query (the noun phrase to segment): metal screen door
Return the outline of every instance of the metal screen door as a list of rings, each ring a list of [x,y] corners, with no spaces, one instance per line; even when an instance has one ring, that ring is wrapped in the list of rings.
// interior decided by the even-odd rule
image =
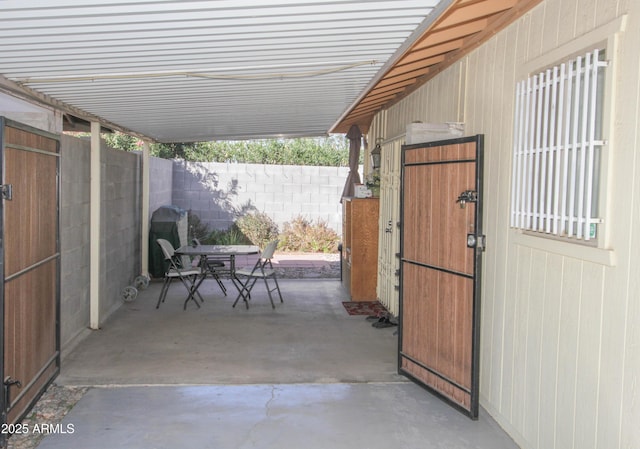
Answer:
[[[484,247],[484,237],[482,233],[482,159],[483,135],[472,137],[403,146],[402,152],[400,310],[399,345],[399,372],[432,391],[474,419],[478,417],[481,253]]]
[[[3,393],[0,399],[3,424],[16,422],[27,412],[59,371],[60,264],[59,241],[59,179],[60,147],[58,137],[0,117],[0,158],[2,193],[0,205],[0,308],[3,317],[0,335],[0,371],[3,381]]]

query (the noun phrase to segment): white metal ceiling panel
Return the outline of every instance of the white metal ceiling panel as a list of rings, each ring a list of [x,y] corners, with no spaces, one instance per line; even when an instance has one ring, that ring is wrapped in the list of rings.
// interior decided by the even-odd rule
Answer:
[[[440,0],[321,1],[257,0],[178,1],[140,0],[131,1],[103,0],[0,0],[0,73],[3,77],[117,125],[159,141],[174,142],[278,136],[322,135],[326,133],[340,116],[349,108],[381,69],[436,7]]]

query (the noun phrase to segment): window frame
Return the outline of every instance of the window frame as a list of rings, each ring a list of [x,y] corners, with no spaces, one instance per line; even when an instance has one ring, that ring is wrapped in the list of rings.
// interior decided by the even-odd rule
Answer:
[[[609,65],[604,48],[599,46],[582,55],[562,61],[539,71],[517,82],[516,113],[513,150],[512,203],[511,226],[529,232],[542,234],[546,236],[589,244],[597,237],[596,225],[602,223],[599,197],[600,161],[606,142],[601,135],[602,129],[606,69]]]
[[[598,48],[604,51],[609,65],[605,70],[602,112],[602,140],[606,143],[602,147],[601,154],[598,193],[598,202],[599,216],[603,219],[603,223],[599,224],[597,238],[590,241],[540,232],[526,230],[509,226],[511,236],[517,244],[594,262],[606,265],[615,265],[615,254],[610,247],[610,203],[608,199],[610,160],[615,149],[614,128],[612,113],[614,107],[616,70],[617,40],[618,33],[624,32],[627,16],[621,16],[569,42],[528,61],[515,73],[514,84],[514,96],[516,83],[549,68],[574,59]],[[510,170],[510,189],[515,175],[511,163]],[[508,210],[511,217],[512,204],[510,198]],[[515,102],[513,116],[515,122]],[[513,148],[511,148],[511,157],[513,157]]]

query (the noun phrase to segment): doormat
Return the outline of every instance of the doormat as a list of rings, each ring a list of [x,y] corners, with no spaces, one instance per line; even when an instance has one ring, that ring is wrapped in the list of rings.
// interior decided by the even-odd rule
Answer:
[[[355,301],[351,302],[344,302],[342,303],[349,315],[359,315],[378,316],[378,317],[387,315],[388,313],[387,309],[378,301],[372,301],[368,302],[362,301]]]

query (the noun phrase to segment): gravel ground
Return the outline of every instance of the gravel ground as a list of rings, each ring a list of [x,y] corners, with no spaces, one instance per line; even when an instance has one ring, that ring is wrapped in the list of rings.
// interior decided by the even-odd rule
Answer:
[[[40,427],[44,424],[58,424],[63,418],[73,407],[82,396],[88,391],[89,387],[60,386],[52,383],[44,393],[31,411],[22,421],[23,428],[29,429],[29,433],[15,434],[8,439],[8,449],[29,449],[36,448],[42,439],[47,434],[34,431],[36,426]]]
[[[287,278],[291,279],[312,278],[340,278],[340,262],[331,262],[329,265],[315,270],[310,270],[307,268],[276,268],[276,271],[278,278],[286,279]]]
[[[91,387],[62,386],[52,383],[44,393],[29,414],[23,419],[22,424],[29,429],[33,429],[37,425],[59,423],[64,417]],[[284,279],[321,278],[340,278],[340,264],[333,256],[328,265],[312,271],[307,268],[291,268],[277,269],[277,277]],[[37,447],[45,434],[31,431],[27,433],[11,436],[8,441],[7,449],[32,449]]]

